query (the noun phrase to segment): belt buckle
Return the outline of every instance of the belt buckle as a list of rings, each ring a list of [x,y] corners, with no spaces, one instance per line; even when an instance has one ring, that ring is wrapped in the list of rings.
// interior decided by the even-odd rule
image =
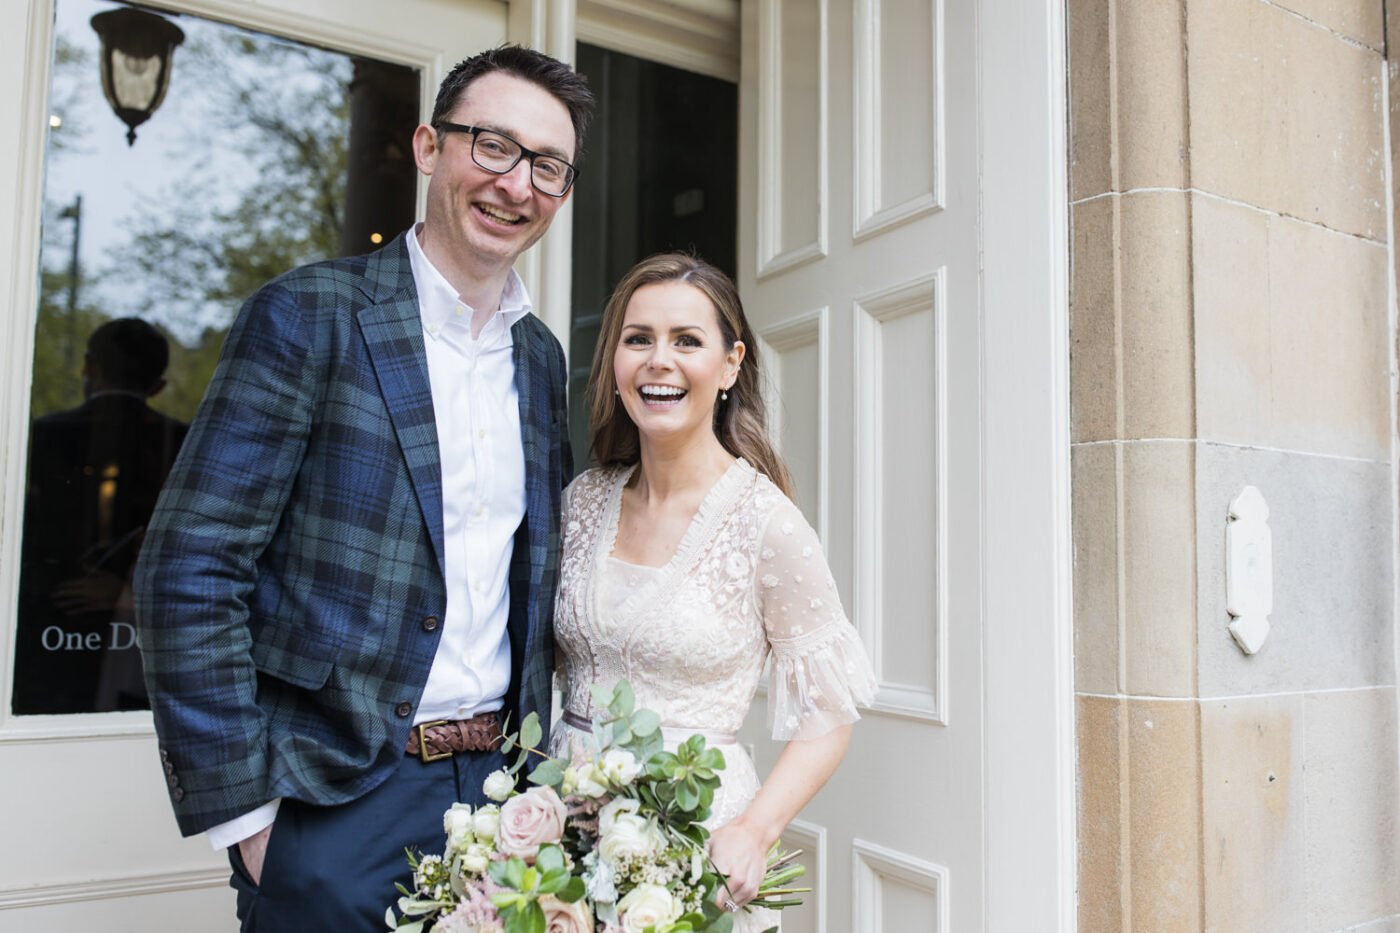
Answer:
[[[436,726],[449,724],[447,720],[439,720],[419,724],[415,726],[419,739],[419,756],[422,762],[427,763],[452,757],[453,753],[451,749],[443,753],[435,754],[430,754],[425,733],[425,729]]]

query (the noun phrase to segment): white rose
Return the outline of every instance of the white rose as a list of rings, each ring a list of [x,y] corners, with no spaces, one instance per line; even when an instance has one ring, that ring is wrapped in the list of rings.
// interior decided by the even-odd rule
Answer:
[[[600,769],[607,780],[617,787],[623,787],[631,784],[637,778],[641,771],[641,764],[635,756],[627,750],[614,748],[605,752],[600,763]]]
[[[682,906],[666,888],[652,884],[642,884],[633,889],[618,903],[621,925],[624,933],[644,933],[649,928],[660,928],[680,916]]]
[[[626,813],[634,814],[638,812],[640,805],[639,801],[633,798],[623,797],[616,797],[601,808],[599,815],[599,828],[600,834],[606,833],[611,828],[613,821],[619,814]]]
[[[648,857],[656,854],[665,848],[666,841],[658,827],[651,821],[634,813],[620,813],[615,816],[608,830],[602,832],[598,847],[602,859],[615,863],[622,857]]]
[[[454,803],[450,809],[444,812],[443,819],[444,831],[448,837],[447,846],[449,850],[459,849],[464,845],[475,841],[472,835],[473,829],[473,810],[470,805],[462,803]]]
[[[575,769],[575,783],[574,792],[579,796],[596,799],[608,793],[607,779],[602,771],[594,763],[588,762]]]
[[[478,844],[471,844],[461,858],[461,866],[464,871],[474,874],[484,874],[488,869],[491,858],[491,851],[488,847]]]
[[[473,831],[479,839],[492,840],[496,837],[499,825],[499,808],[495,805],[484,805],[474,812],[472,825]]]
[[[483,792],[487,798],[498,802],[502,802],[509,798],[514,790],[515,784],[514,778],[505,770],[497,770],[488,775],[483,784]]]

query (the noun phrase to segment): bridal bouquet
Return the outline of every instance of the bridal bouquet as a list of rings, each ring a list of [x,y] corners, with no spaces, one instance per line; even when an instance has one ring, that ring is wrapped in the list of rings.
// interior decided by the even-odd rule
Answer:
[[[730,933],[734,917],[713,903],[725,882],[708,858],[706,820],[725,762],[719,749],[708,748],[702,735],[691,736],[673,752],[664,751],[659,716],[636,706],[631,685],[621,680],[611,692],[594,687],[595,700],[608,714],[595,719],[587,748],[570,760],[552,759],[538,748],[543,733],[534,713],[522,722],[519,732],[505,736],[504,752],[517,754],[513,766],[489,775],[482,789],[493,803],[478,807],[457,803],[444,814],[445,848],[441,856],[408,854],[414,889],[399,885],[398,916],[392,906],[385,914],[390,929],[405,933],[567,933]],[[804,869],[794,861],[799,852],[781,853],[775,847],[755,904],[775,909],[800,903],[791,896],[810,889],[787,887]],[[541,760],[528,775],[529,789],[518,793],[515,779],[533,756]]]

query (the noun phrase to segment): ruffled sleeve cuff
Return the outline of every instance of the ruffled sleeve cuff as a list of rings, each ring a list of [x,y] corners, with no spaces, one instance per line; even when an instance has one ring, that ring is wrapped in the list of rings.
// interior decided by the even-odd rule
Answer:
[[[864,648],[853,626],[843,619],[814,632],[792,638],[773,641],[768,710],[768,725],[775,740],[811,740],[859,719],[858,706],[871,704],[876,693],[876,680]]]

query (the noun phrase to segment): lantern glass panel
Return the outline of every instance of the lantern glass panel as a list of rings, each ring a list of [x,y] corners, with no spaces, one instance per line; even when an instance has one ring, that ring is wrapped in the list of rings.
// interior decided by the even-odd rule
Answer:
[[[146,110],[154,101],[159,90],[160,60],[159,56],[140,58],[131,56],[114,49],[111,53],[113,85],[118,104],[123,107],[135,110]]]

